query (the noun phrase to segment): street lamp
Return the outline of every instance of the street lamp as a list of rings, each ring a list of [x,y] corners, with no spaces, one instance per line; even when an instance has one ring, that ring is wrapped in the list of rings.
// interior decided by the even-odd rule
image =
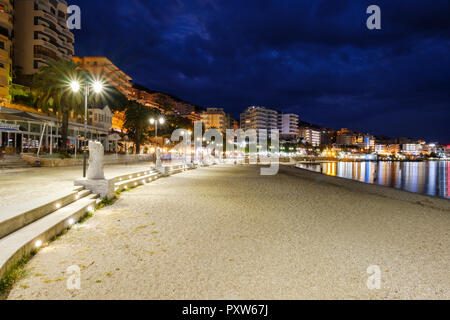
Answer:
[[[87,177],[86,176],[87,156],[87,134],[88,112],[88,104],[89,86],[87,82],[84,88],[85,100],[85,106],[84,129],[84,139],[83,162],[83,178]],[[102,92],[103,88],[103,83],[100,81],[93,81],[91,84],[94,92],[98,94]],[[75,93],[79,92],[81,87],[80,83],[75,80],[70,83],[71,90]]]
[[[155,139],[156,149],[160,148],[158,146],[157,134],[158,132],[158,121],[160,125],[163,125],[165,123],[165,119],[162,117],[161,117],[157,120],[156,120],[153,118],[150,119],[150,124],[155,125]]]

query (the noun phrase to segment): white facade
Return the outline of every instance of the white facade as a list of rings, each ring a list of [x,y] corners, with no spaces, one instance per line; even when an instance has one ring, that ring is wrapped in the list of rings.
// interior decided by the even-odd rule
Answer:
[[[321,131],[308,128],[302,130],[302,136],[306,143],[307,143],[315,147],[320,145],[321,143]]]
[[[240,117],[240,125],[241,129],[246,130],[250,129],[263,130],[268,130],[269,133],[273,128],[274,130],[278,129],[278,112],[274,110],[263,107],[251,106],[242,113]]]
[[[299,120],[299,116],[295,114],[279,114],[278,119],[278,126],[281,135],[290,136],[298,136],[299,134],[299,129],[298,124]]]

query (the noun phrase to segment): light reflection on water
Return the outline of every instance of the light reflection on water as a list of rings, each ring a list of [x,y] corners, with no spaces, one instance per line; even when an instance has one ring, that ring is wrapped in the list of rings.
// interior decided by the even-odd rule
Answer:
[[[412,192],[448,198],[450,199],[450,161],[431,161],[429,162],[337,162],[317,164],[298,164],[299,167],[332,176],[336,176],[368,183],[392,187]]]

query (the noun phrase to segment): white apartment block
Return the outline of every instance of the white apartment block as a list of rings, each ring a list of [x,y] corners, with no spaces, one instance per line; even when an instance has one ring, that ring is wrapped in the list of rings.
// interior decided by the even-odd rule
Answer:
[[[278,129],[278,111],[274,110],[263,107],[257,106],[251,106],[244,111],[240,116],[240,125],[241,129],[246,130],[250,129],[263,130],[268,130],[268,134],[273,129]]]

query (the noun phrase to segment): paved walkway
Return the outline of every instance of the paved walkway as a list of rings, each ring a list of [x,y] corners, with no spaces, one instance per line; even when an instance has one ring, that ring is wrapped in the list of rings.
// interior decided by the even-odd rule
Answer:
[[[58,168],[29,168],[0,170],[0,202],[1,212],[5,212],[10,208],[16,208],[19,206],[23,208],[33,207],[36,200],[49,197],[56,198],[60,195],[66,194],[72,190],[76,179],[82,178],[82,167],[62,167]],[[154,163],[144,162],[125,165],[109,165],[105,166],[105,175],[107,178],[135,171],[144,170],[146,167],[153,166]]]
[[[338,186],[333,178],[302,171],[292,174],[284,168],[278,176],[260,176],[257,168],[220,166],[190,171],[156,181],[123,194],[115,204],[99,211],[89,220],[79,225],[38,253],[27,266],[27,276],[16,284],[10,295],[10,299],[320,299],[386,298],[395,299],[450,299],[450,236],[450,215],[444,199],[440,202],[445,207],[433,209],[414,200],[424,197],[393,190],[396,194],[405,194],[410,198],[401,200],[375,194],[369,190],[392,190],[374,186],[363,187],[352,180]],[[66,286],[67,268],[77,264],[81,269],[81,290],[69,291]],[[366,284],[368,278],[367,267],[377,264],[381,272],[381,289],[369,290]]]

